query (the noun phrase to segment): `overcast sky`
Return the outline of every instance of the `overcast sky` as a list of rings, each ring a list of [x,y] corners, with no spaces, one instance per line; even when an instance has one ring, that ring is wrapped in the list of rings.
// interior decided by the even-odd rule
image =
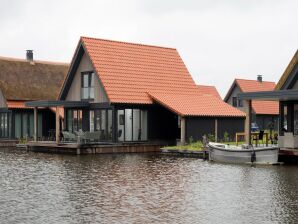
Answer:
[[[33,49],[35,59],[57,61],[70,62],[80,36],[88,36],[116,40],[173,47],[177,49],[185,63],[196,83],[201,84],[215,85],[223,97],[235,78],[241,78],[256,79],[257,75],[263,75],[263,79],[277,82],[298,47],[298,0],[201,0],[182,0],[108,0],[104,1],[96,0],[52,0],[48,1],[36,0],[0,0],[0,56],[24,58],[26,49]]]

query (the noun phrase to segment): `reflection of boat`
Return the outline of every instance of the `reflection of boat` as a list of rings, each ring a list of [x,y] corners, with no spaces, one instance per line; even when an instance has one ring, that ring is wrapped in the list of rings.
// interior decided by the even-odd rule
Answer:
[[[279,148],[274,146],[266,147],[248,148],[232,146],[224,144],[218,143],[214,143],[210,142],[208,143],[209,153],[209,160],[211,161],[231,163],[245,163],[268,164],[274,164],[278,163],[278,156]]]

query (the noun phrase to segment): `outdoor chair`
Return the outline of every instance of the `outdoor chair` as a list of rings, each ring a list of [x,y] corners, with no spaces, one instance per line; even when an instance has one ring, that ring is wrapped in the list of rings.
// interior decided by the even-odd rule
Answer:
[[[257,136],[253,136],[255,137],[251,140],[255,141],[255,144],[257,147],[259,142],[261,139],[263,143],[264,131],[265,130],[261,130]]]
[[[76,135],[70,132],[66,131],[62,131],[63,139],[65,141],[76,141]]]
[[[92,132],[86,132],[86,133],[85,137],[87,141],[93,141],[95,142],[100,140],[100,131],[94,131]]]
[[[84,132],[81,130],[77,131],[74,131],[75,135],[76,133],[77,139],[80,143],[81,141],[86,142],[88,139],[86,135],[87,135],[87,132]]]

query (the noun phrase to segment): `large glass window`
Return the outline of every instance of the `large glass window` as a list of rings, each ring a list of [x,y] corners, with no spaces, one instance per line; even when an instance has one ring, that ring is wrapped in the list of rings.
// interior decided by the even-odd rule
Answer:
[[[67,112],[67,130],[71,132],[82,130],[82,110],[72,109],[68,109]]]
[[[124,123],[125,125],[124,116],[124,110],[118,110],[117,113],[117,131],[118,141],[124,141]]]
[[[107,124],[108,131],[107,129],[108,133],[108,137],[107,135],[108,140],[112,140],[113,132],[112,119],[113,121],[112,113],[113,115],[112,110],[108,110],[108,126]]]
[[[10,123],[10,118],[11,114],[6,112],[2,112],[4,113],[0,113],[0,138],[6,138],[10,137],[10,128],[11,130]]]
[[[14,114],[14,137],[18,139],[21,138],[33,138],[34,134],[34,117],[33,113],[27,112],[18,112]],[[38,137],[42,137],[42,114],[38,114]],[[11,122],[11,119],[9,115],[8,120],[9,118],[9,122]]]
[[[94,130],[94,122],[95,124],[94,117],[94,112],[92,109],[90,112],[90,119],[89,117],[90,123],[90,132],[93,132]]]
[[[133,137],[132,139],[132,109],[125,109],[125,141],[132,141]]]
[[[90,113],[90,132],[95,131],[99,133],[99,139],[103,141],[112,140],[112,135],[113,131],[112,126],[112,110],[110,109],[99,109],[95,110],[91,110]]]
[[[22,122],[21,116],[22,115],[18,113],[16,114],[15,115],[15,138],[19,139],[20,138],[22,137],[22,133],[21,126],[22,128],[21,120]]]
[[[118,122],[117,120],[118,125],[118,141],[145,141],[148,139],[147,126],[147,112],[146,110],[134,109],[125,109],[124,111],[122,110],[118,110]],[[122,133],[124,130],[124,139],[119,133]]]
[[[81,99],[94,99],[94,81],[95,77],[94,72],[84,72],[82,73],[81,90]]]
[[[232,97],[232,103],[233,107],[237,107],[237,98],[236,97]]]
[[[146,141],[148,139],[147,134],[147,111],[145,110],[141,110],[141,139],[142,141]]]

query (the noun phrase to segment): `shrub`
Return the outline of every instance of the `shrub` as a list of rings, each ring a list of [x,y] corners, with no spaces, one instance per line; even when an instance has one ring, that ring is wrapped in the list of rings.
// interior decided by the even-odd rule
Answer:
[[[223,138],[224,136],[224,142],[229,142],[229,136],[228,132],[225,131],[224,134]]]

